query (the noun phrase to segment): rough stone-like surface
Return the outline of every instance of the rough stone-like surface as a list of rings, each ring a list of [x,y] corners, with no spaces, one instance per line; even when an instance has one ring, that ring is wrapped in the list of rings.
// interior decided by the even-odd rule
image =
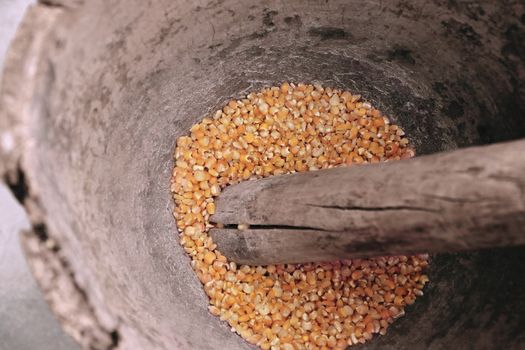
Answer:
[[[314,82],[360,92],[382,110],[394,114],[394,121],[405,128],[419,154],[524,137],[525,133],[524,9],[522,0],[466,2],[432,0],[424,1],[259,1],[251,0],[191,1],[62,1],[52,0],[31,10],[7,59],[0,97],[2,108],[0,123],[0,173],[17,189],[22,177],[30,195],[25,203],[34,224],[43,224],[49,237],[56,242],[102,329],[118,329],[120,349],[252,349],[207,311],[204,293],[177,241],[168,186],[175,140],[203,115],[214,110],[231,97],[284,81]],[[522,249],[436,257],[427,293],[386,335],[367,344],[366,349],[518,348],[523,342],[524,305],[518,287],[523,287]]]

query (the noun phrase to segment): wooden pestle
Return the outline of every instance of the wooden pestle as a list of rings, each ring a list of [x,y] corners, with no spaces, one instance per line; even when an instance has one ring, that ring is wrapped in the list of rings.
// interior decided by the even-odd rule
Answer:
[[[390,255],[403,255],[423,253],[453,252],[525,244],[525,139],[485,146],[467,148],[394,162],[334,168],[247,181],[225,188],[216,201],[216,212],[211,218],[212,222],[221,223],[224,228],[213,228],[210,233],[222,254],[238,263],[253,265],[311,262]]]

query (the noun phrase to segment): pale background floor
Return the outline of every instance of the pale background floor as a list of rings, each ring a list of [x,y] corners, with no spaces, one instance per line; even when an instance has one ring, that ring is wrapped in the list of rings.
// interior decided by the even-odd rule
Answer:
[[[29,271],[20,248],[18,236],[20,229],[28,227],[28,222],[21,207],[11,195],[5,186],[0,184],[0,350],[68,350],[79,349],[75,342],[61,330],[56,320],[51,313]],[[20,20],[27,6],[34,1],[24,0],[0,0],[0,68],[3,63],[6,50]]]

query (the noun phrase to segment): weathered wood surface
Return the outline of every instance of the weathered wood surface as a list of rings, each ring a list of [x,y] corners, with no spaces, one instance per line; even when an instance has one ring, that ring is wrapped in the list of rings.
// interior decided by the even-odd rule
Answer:
[[[327,261],[335,259],[432,252],[449,252],[525,244],[525,140],[468,148],[396,162],[338,168],[280,176],[245,182],[226,188],[216,201],[217,209],[211,221],[224,224],[224,229],[211,229],[212,236],[220,251],[235,262],[248,264],[291,263],[315,261]],[[238,230],[236,224],[250,224],[250,229]]]

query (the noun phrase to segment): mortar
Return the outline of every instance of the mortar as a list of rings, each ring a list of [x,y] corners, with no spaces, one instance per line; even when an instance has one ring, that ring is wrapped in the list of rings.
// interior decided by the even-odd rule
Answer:
[[[419,155],[468,146],[525,137],[525,8],[522,1],[479,2],[433,1],[233,1],[112,1],[52,0],[33,6],[27,13],[6,61],[1,93],[2,115],[0,122],[0,173],[29,213],[34,228],[22,237],[29,263],[57,317],[84,347],[96,349],[254,349],[207,311],[207,299],[178,241],[168,185],[176,137],[187,133],[191,125],[235,96],[286,81],[319,83],[360,93],[404,128]],[[521,296],[525,283],[524,248],[435,256],[429,273],[431,281],[422,297],[390,329],[386,336],[375,338],[362,349],[520,348],[525,342],[525,299]]]

